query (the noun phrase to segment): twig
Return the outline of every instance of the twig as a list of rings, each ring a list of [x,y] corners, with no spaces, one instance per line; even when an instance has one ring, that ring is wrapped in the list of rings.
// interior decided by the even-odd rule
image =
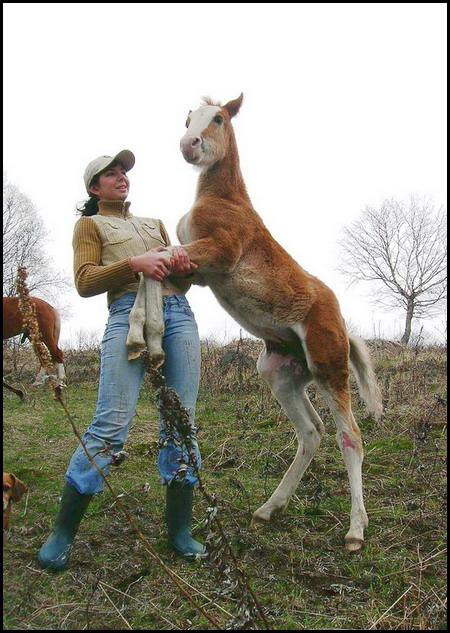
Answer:
[[[415,564],[408,567],[400,570],[396,572],[394,572],[381,576],[382,579],[385,578],[402,573],[411,569],[413,569],[418,566]],[[447,548],[444,548],[444,549],[439,552],[438,552],[432,556],[430,556],[426,559],[421,560],[421,565],[423,565],[432,559],[438,556],[447,552]],[[427,568],[425,566],[421,568],[423,569]]]
[[[25,517],[27,512],[28,501],[29,497],[29,491],[27,491],[25,502],[25,506],[24,510],[21,515],[21,518]]]
[[[182,579],[171,570],[154,551],[147,539],[142,533],[120,498],[115,492],[103,472],[92,459],[84,443],[62,398],[60,393],[56,393],[56,398],[63,408],[71,424],[73,430],[89,460],[102,477],[106,486],[107,486],[115,500],[116,504],[125,515],[128,521],[135,532],[144,545],[144,548],[161,567],[177,586],[178,588],[185,596],[216,628],[220,629],[219,623],[211,616],[205,612],[203,608],[199,605],[181,585],[180,581],[186,584],[184,580]]]
[[[375,627],[387,614],[413,587],[413,585],[410,585],[408,589],[387,609],[369,628],[369,630],[374,629]]]
[[[105,595],[108,600],[116,611],[120,617],[124,622],[128,628],[128,629],[133,630],[130,624],[129,623],[111,599],[106,591],[103,587],[101,582],[100,581],[99,586],[100,588]]]
[[[220,520],[218,516],[215,497],[208,493],[201,479],[195,453],[195,430],[190,421],[187,409],[183,407],[177,393],[166,386],[164,377],[159,370],[153,367],[147,353],[143,355],[152,386],[157,390],[156,398],[162,415],[166,437],[164,444],[171,440],[175,445],[180,445],[186,448],[188,456],[188,463],[182,461],[174,479],[182,479],[186,476],[189,466],[193,469],[199,485],[199,489],[209,504],[210,508],[209,521],[214,522],[220,536],[219,541],[222,545],[222,550],[217,547],[213,561],[221,572],[225,575],[228,586],[239,590],[238,597],[241,612],[235,619],[228,628],[242,628],[253,620],[253,611],[256,609],[266,629],[270,630],[263,610],[250,586],[248,579],[238,563],[230,544],[227,539]],[[236,572],[236,582],[231,579],[229,566],[221,560],[223,550],[227,551]],[[251,597],[254,607],[247,603],[247,596]]]
[[[86,614],[86,628],[90,629],[90,622],[89,615],[90,617],[89,611],[91,602],[99,585],[100,579],[99,575],[97,575],[96,581],[94,586],[86,603],[85,616]]]
[[[175,624],[166,618],[161,611],[152,601],[147,598],[147,601],[164,621],[168,624],[174,629],[183,630],[182,627]],[[110,589],[120,594],[129,599],[133,600],[143,606],[145,606],[144,602],[110,585],[104,581],[101,581],[101,583]]]

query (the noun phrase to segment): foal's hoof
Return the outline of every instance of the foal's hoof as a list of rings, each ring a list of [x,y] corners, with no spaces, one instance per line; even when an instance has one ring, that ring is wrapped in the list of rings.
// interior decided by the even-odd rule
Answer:
[[[161,352],[159,352],[149,353],[149,357],[150,363],[153,368],[157,369],[163,365],[165,360],[165,355],[163,351],[161,349]]]
[[[277,507],[268,507],[262,506],[256,510],[253,514],[250,526],[254,528],[261,524],[266,524],[270,522],[273,516],[280,514],[285,512],[287,508],[289,502],[287,502],[282,505]]]
[[[145,350],[146,348],[145,344],[142,344],[142,345],[138,343],[134,344],[130,344],[127,342],[128,361],[134,360],[139,358]]]
[[[364,541],[361,539],[353,537],[346,537],[345,540],[345,547],[348,551],[353,552],[360,551],[363,545]]]
[[[157,369],[163,365],[165,359],[165,355],[162,346],[162,335],[152,335],[150,336],[147,335],[147,344],[148,356],[150,364],[153,368]]]
[[[269,523],[271,518],[271,513],[268,511],[260,508],[253,513],[250,525],[251,528],[255,529],[261,526],[261,525]]]
[[[128,361],[130,361],[135,360],[139,358],[143,352],[143,350],[139,351],[128,351]]]
[[[128,359],[129,361],[134,360],[140,357],[145,350],[147,346],[143,336],[143,332],[138,328],[132,328],[130,324],[130,330],[127,337],[126,344]]]

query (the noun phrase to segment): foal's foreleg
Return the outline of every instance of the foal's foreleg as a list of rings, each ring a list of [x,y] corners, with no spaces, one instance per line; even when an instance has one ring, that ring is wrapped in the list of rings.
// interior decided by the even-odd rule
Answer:
[[[276,511],[285,509],[290,499],[319,446],[324,428],[320,418],[314,410],[304,390],[310,378],[308,370],[302,367],[298,361],[290,356],[282,356],[275,353],[267,354],[263,353],[260,357],[258,363],[258,370],[268,383],[272,392],[295,427],[298,443],[297,451],[294,459],[277,488],[266,503],[256,510],[253,516],[252,522],[268,522]]]
[[[144,332],[146,303],[146,294],[145,279],[143,274],[139,274],[140,278],[137,294],[132,308],[129,315],[129,329],[126,344],[128,352],[128,360],[133,360],[139,357],[146,347],[144,336]]]
[[[129,330],[126,343],[128,351],[128,360],[133,360],[139,357],[146,348],[153,366],[158,367],[164,363],[164,353],[162,349],[162,337],[164,330],[162,292],[161,283],[150,278],[141,276],[137,295],[129,316]]]
[[[164,362],[165,355],[162,348],[162,338],[164,331],[162,288],[161,283],[150,278],[145,277],[146,293],[146,317],[144,330],[146,343],[152,365],[155,367],[161,366]]]

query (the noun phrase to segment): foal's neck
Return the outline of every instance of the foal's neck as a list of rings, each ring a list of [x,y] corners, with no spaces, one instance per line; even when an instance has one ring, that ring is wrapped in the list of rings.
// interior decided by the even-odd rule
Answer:
[[[212,195],[216,197],[231,200],[240,203],[244,202],[251,205],[251,203],[240,168],[239,157],[234,134],[232,134],[227,152],[224,158],[205,170],[199,177],[197,191],[197,199],[204,195]]]

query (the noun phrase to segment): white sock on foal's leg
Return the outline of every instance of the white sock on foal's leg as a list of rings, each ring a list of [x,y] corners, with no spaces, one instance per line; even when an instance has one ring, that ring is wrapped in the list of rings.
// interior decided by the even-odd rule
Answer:
[[[294,459],[277,488],[268,500],[253,514],[252,523],[263,522],[268,522],[274,512],[285,509],[290,499],[319,446],[323,429],[323,425],[319,417],[313,408],[304,389],[311,376],[294,356],[282,355],[274,352],[268,353],[263,352],[260,356],[257,367],[260,374],[268,383],[272,392],[295,427],[298,441],[298,448]]]
[[[347,469],[350,487],[351,503],[350,528],[345,537],[345,547],[350,551],[357,551],[361,549],[364,539],[364,530],[368,524],[368,518],[364,505],[362,483],[362,472],[363,450],[360,431],[351,411],[343,413],[328,397],[327,399],[330,403],[333,415],[338,428],[336,436],[337,442],[342,454]]]

